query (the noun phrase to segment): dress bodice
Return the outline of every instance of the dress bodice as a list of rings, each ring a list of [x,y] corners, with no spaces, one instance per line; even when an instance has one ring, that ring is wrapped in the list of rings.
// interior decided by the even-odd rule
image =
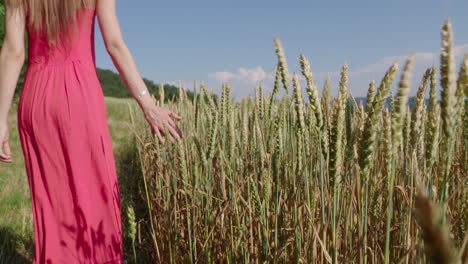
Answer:
[[[57,44],[50,48],[47,42],[47,36],[45,32],[36,32],[29,26],[27,27],[28,39],[28,64],[54,65],[58,65],[72,61],[82,60],[83,61],[95,61],[94,41],[94,30],[96,11],[93,9],[88,9],[84,8],[77,11],[76,23],[67,34],[63,33],[60,33],[57,39]]]

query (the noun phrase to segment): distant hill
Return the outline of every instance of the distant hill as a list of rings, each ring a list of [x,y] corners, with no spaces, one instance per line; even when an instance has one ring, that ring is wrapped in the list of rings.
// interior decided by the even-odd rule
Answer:
[[[103,69],[97,68],[98,76],[105,96],[108,96],[122,98],[130,98],[131,95],[121,78],[120,75],[110,70]],[[176,99],[179,93],[179,88],[175,86],[167,84],[164,84],[164,95],[166,101]],[[154,94],[156,98],[159,93],[159,84],[156,84],[151,80],[144,78],[143,79],[150,93]],[[187,95],[189,99],[193,99],[193,91],[187,91]]]

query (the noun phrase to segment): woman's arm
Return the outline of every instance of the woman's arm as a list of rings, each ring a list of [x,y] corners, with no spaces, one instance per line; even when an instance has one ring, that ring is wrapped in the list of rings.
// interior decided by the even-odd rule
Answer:
[[[25,57],[24,35],[25,27],[25,19],[22,11],[17,8],[11,7],[6,7],[5,26],[5,35],[3,45],[0,52],[0,122],[6,121],[11,105],[14,93],[20,73]]]
[[[16,86],[25,57],[24,35],[25,29],[25,19],[24,14],[20,8],[9,6],[6,7],[5,26],[5,35],[3,45],[0,52],[0,139],[1,143],[0,150],[0,161],[7,162],[11,162],[12,161],[10,149],[8,141],[9,131],[7,120]]]
[[[167,125],[170,140],[175,143],[174,138],[182,138],[182,133],[171,118],[174,118],[179,121],[181,117],[167,109],[156,106],[154,101],[149,93],[147,93],[139,99],[139,94],[147,89],[147,88],[138,71],[137,67],[129,50],[123,39],[117,17],[116,12],[116,0],[97,0],[97,9],[99,25],[102,33],[106,48],[114,63],[122,79],[132,95],[136,100],[142,109],[149,124],[161,143],[164,141],[161,135],[164,135],[164,125]]]

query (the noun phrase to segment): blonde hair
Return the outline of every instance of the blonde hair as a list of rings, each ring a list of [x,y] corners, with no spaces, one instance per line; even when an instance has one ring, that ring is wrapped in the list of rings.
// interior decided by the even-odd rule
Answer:
[[[76,22],[76,11],[82,8],[89,8],[92,3],[88,0],[5,0],[5,4],[7,8],[10,7],[18,8],[28,16],[28,25],[32,27],[35,31],[40,31],[44,30],[46,32],[49,45],[54,45],[57,40],[60,33],[63,32],[67,33],[70,29],[70,26]]]

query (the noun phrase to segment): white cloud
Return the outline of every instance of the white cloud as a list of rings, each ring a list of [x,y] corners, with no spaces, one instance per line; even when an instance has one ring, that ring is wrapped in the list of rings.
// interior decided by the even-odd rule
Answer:
[[[236,72],[217,72],[209,74],[209,78],[210,77],[220,82],[228,82],[233,80],[237,81],[241,81],[257,83],[263,81],[267,78],[271,78],[271,73],[267,73],[262,67],[258,66],[250,69],[242,67],[238,68]]]
[[[254,68],[248,68],[242,67],[238,68],[236,72],[229,72],[225,71],[212,73],[209,74],[209,79],[215,81],[213,82],[208,81],[207,86],[214,86],[214,91],[220,91],[221,83],[228,82],[231,88],[232,94],[235,98],[239,98],[247,95],[253,93],[255,87],[256,87],[261,83],[266,90],[272,85],[274,78],[274,72],[269,72],[265,71],[263,67],[258,66]]]
[[[236,78],[236,75],[234,73],[228,72],[218,72],[208,75],[212,78],[218,81],[223,82],[227,82],[231,80]]]

